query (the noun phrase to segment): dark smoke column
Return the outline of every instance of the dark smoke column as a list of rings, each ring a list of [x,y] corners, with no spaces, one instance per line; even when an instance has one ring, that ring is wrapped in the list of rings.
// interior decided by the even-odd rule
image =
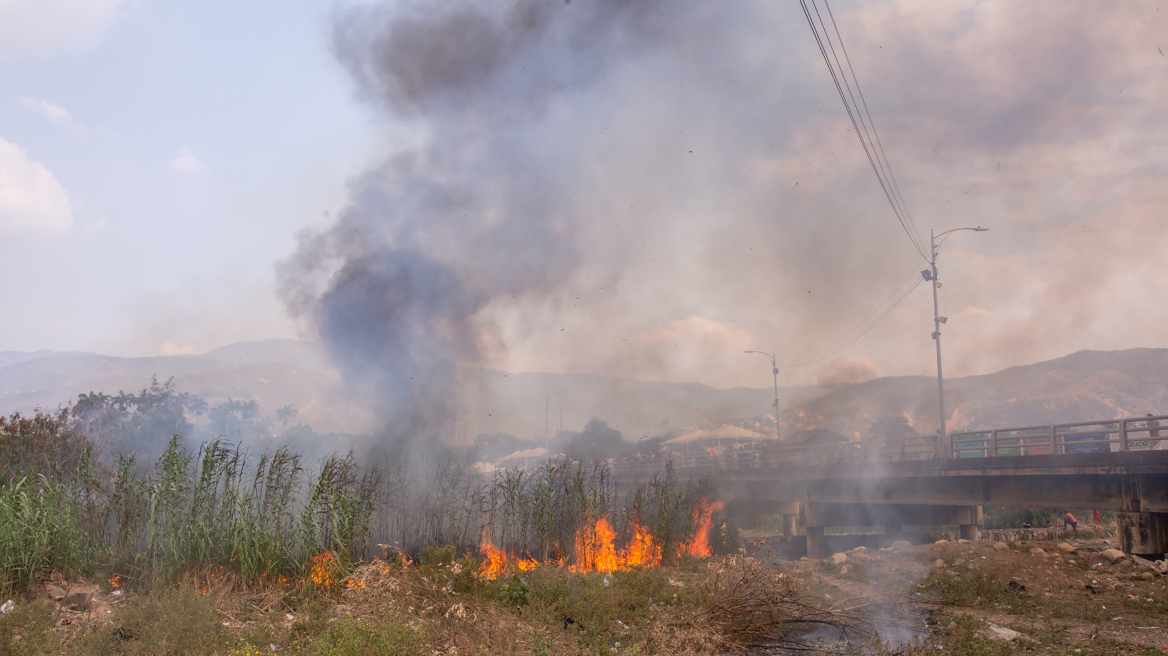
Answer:
[[[654,39],[663,5],[656,1],[582,0],[573,3],[527,0],[493,3],[432,1],[344,9],[335,19],[333,49],[355,81],[359,97],[382,110],[417,137],[413,147],[402,149],[352,182],[349,204],[328,231],[301,235],[297,252],[278,265],[279,295],[290,313],[320,340],[342,372],[350,389],[379,413],[388,446],[440,439],[452,432],[455,364],[478,362],[486,347],[503,348],[489,310],[494,299],[543,299],[573,274],[580,262],[578,196],[586,192],[571,145],[578,137],[543,125],[551,107],[576,111],[580,92],[601,76],[611,61],[623,61]]]
[[[335,231],[303,239],[299,253],[281,266],[286,301],[297,316],[310,322],[343,374],[351,392],[371,404],[384,424],[384,436],[394,444],[449,435],[454,413],[450,392],[454,379],[454,360],[473,361],[477,355],[479,327],[474,318],[488,300],[485,294],[468,288],[455,271],[415,250],[390,248],[378,243],[337,245]],[[292,281],[302,284],[334,259],[340,263],[318,295],[307,293]]]

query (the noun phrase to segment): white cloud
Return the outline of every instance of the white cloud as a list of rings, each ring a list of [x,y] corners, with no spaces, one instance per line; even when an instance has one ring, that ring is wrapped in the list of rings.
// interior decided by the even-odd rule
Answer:
[[[71,229],[73,221],[70,196],[43,163],[31,159],[23,148],[0,138],[0,233],[36,233],[54,235],[66,233]]]
[[[64,107],[46,100],[40,100],[24,97],[20,102],[23,107],[42,116],[52,123],[80,136],[84,136],[86,132],[85,126],[76,121]]]
[[[174,158],[169,161],[169,166],[173,169],[187,173],[194,173],[202,170],[203,166],[194,156],[190,149],[184,147],[179,149]]]
[[[184,355],[195,354],[195,350],[194,346],[190,345],[181,346],[172,342],[165,342],[161,348],[161,354],[165,356],[178,355]]]
[[[81,52],[99,44],[108,29],[118,17],[127,0],[0,0],[0,60],[14,60],[25,56],[50,55]]]

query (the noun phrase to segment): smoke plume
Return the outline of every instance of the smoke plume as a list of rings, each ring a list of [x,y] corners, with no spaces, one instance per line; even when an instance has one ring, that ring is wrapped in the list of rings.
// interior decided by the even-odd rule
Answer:
[[[391,438],[449,436],[455,405],[467,413],[455,366],[485,365],[511,371],[600,372],[652,380],[699,380],[718,387],[770,385],[770,367],[744,350],[778,351],[780,363],[812,359],[859,323],[923,267],[887,207],[797,5],[758,0],[427,0],[341,8],[333,19],[332,46],[361,100],[383,120],[389,153],[351,182],[348,203],[329,229],[302,235],[297,251],[280,265],[280,294],[290,312],[321,339],[352,386],[380,412]],[[1149,40],[1164,20],[1144,10],[1047,3],[1033,7],[993,0],[961,6],[904,2],[844,5],[835,13],[901,187],[924,228],[988,224],[991,233],[959,233],[944,245],[942,305],[952,375],[992,370],[1002,360],[1027,361],[1081,347],[1108,331],[1079,317],[1131,297],[1133,262],[1152,272],[1153,249],[1068,266],[1082,246],[1069,236],[1045,238],[1032,251],[1017,236],[1043,228],[1042,220],[1161,195],[1162,85],[1135,65],[1168,65]],[[933,364],[931,295],[923,287],[838,361],[783,370],[781,384],[929,372]],[[1114,253],[1148,225],[1156,205],[1133,206],[1130,227],[1089,235]]]
[[[449,436],[456,402],[455,363],[480,363],[485,353],[504,348],[488,308],[493,298],[543,297],[556,288],[579,267],[583,257],[578,231],[587,217],[576,197],[583,191],[573,180],[572,159],[546,146],[557,135],[540,132],[543,117],[563,98],[588,87],[611,61],[644,48],[658,29],[659,3],[610,0],[576,3],[517,0],[491,3],[447,1],[359,7],[341,11],[335,18],[333,40],[336,55],[355,80],[359,96],[411,128],[410,143],[353,182],[351,202],[330,229],[301,235],[296,253],[279,266],[280,294],[292,314],[310,325],[336,361],[349,385],[376,405],[392,439],[403,440]]]

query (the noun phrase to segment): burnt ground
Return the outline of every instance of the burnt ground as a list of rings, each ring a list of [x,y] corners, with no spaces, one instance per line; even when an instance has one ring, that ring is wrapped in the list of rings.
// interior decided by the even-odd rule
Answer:
[[[782,540],[781,535],[747,540],[747,555],[770,560],[799,579],[809,591],[821,594],[838,607],[874,602],[872,616],[880,616],[881,603],[899,609],[889,615],[901,626],[890,625],[881,632],[895,644],[943,645],[961,631],[987,637],[992,633],[987,622],[1021,633],[1009,643],[1018,652],[1087,654],[1168,653],[1168,587],[1164,578],[1127,558],[1113,564],[1099,553],[1112,546],[1105,541],[1070,541],[1076,552],[1064,553],[1051,543],[940,542],[901,549],[859,549],[850,551],[842,562],[801,560],[791,561],[775,556],[766,541]]]

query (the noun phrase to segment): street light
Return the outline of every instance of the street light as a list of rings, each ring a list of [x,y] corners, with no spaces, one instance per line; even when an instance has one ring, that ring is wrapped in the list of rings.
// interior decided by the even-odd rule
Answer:
[[[930,268],[921,272],[924,279],[933,283],[934,316],[935,329],[931,336],[936,341],[940,437],[938,447],[945,446],[945,457],[949,457],[952,453],[952,449],[948,442],[948,434],[946,428],[945,410],[943,390],[943,382],[940,332],[940,325],[947,323],[947,318],[939,315],[937,290],[942,286],[938,278],[937,265],[937,256],[938,250],[937,239],[951,233],[964,230],[981,232],[990,230],[979,226],[952,229],[935,235],[930,230],[931,240],[931,255]]]
[[[769,354],[761,351],[747,350],[746,354],[755,353],[763,355],[767,357],[771,360],[774,379],[774,384],[775,396],[773,404],[775,414],[776,430],[776,440],[779,440],[779,427],[778,406],[779,408],[778,394],[777,375],[779,372],[775,354]]]

